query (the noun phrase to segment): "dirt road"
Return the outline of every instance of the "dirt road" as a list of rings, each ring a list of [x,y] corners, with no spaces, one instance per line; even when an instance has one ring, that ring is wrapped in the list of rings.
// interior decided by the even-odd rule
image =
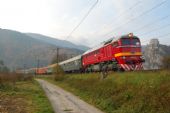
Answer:
[[[55,112],[56,113],[103,113],[103,112],[83,101],[77,97],[70,93],[57,86],[54,85],[44,80],[38,79],[37,80],[40,84],[46,93],[46,94],[48,97],[52,105]]]

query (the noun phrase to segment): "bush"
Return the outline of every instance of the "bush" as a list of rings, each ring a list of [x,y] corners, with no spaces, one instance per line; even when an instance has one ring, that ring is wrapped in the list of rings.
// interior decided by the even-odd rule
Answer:
[[[65,73],[64,72],[62,68],[58,65],[57,66],[53,68],[54,75],[54,79],[57,81],[63,80],[64,78]]]
[[[14,73],[0,73],[0,88],[3,88],[7,86],[12,87],[14,87],[17,81],[32,81],[33,80],[33,76],[29,75],[25,75]]]
[[[165,56],[162,60],[162,68],[165,69],[170,69],[170,56]]]
[[[170,91],[170,71],[168,70],[162,70],[160,71],[129,72],[121,73],[116,73],[114,72],[110,74],[109,75],[106,79],[102,80],[102,81],[98,79],[99,74],[97,73],[83,74],[78,74],[66,75],[66,77],[61,81],[56,82],[57,84],[58,85],[74,93],[89,103],[94,105],[107,113],[170,113],[170,95],[169,97]]]

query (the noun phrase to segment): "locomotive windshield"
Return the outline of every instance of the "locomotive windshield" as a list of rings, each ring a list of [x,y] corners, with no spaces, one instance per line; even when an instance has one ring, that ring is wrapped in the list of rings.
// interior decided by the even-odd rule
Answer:
[[[122,45],[140,45],[140,42],[138,38],[122,38],[121,41]]]

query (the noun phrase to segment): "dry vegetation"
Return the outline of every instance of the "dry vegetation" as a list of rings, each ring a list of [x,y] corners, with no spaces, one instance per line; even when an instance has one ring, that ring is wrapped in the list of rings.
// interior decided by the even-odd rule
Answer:
[[[162,68],[166,69],[170,69],[170,56],[165,56],[162,60]]]
[[[0,73],[0,86],[1,88],[6,86],[10,86],[9,85],[13,87],[15,87],[16,82],[19,81],[32,81],[33,80],[33,76],[29,75],[25,75],[14,73]]]
[[[166,71],[162,70],[163,71],[158,71],[136,72],[113,73],[112,73],[105,79],[104,80],[100,80],[100,74],[98,73],[84,74],[76,74],[68,75],[64,76],[64,79],[56,81],[55,81],[51,79],[46,79],[51,82],[56,84],[64,88],[65,89],[70,91],[91,104],[92,104],[99,108],[107,113],[170,113],[170,71]]]
[[[59,81],[64,79],[64,74],[65,76],[63,69],[59,66],[57,66],[53,68],[53,72],[55,72],[54,74],[54,78],[57,82],[59,79]]]
[[[52,107],[51,106],[44,93],[38,83],[34,80],[33,81],[33,77],[29,75],[24,75],[12,73],[3,73],[5,74],[0,74],[0,113],[53,113]]]

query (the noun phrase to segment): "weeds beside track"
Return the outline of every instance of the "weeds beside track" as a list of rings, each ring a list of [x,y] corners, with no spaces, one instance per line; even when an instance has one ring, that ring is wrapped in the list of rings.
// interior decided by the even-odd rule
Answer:
[[[117,73],[111,73],[106,79],[102,80],[99,79],[100,74],[98,73],[84,74],[73,74],[65,75],[63,79],[56,81],[50,78],[45,78],[49,81],[60,86],[69,91],[73,93],[83,99],[89,103],[94,105],[104,111],[108,113],[170,113],[170,71],[167,71],[162,70],[158,71],[131,72]]]
[[[8,73],[4,74],[0,74],[0,113],[54,113],[52,108],[48,100],[43,91],[39,85],[35,80],[33,80],[32,76],[27,75],[15,74],[11,74]]]

